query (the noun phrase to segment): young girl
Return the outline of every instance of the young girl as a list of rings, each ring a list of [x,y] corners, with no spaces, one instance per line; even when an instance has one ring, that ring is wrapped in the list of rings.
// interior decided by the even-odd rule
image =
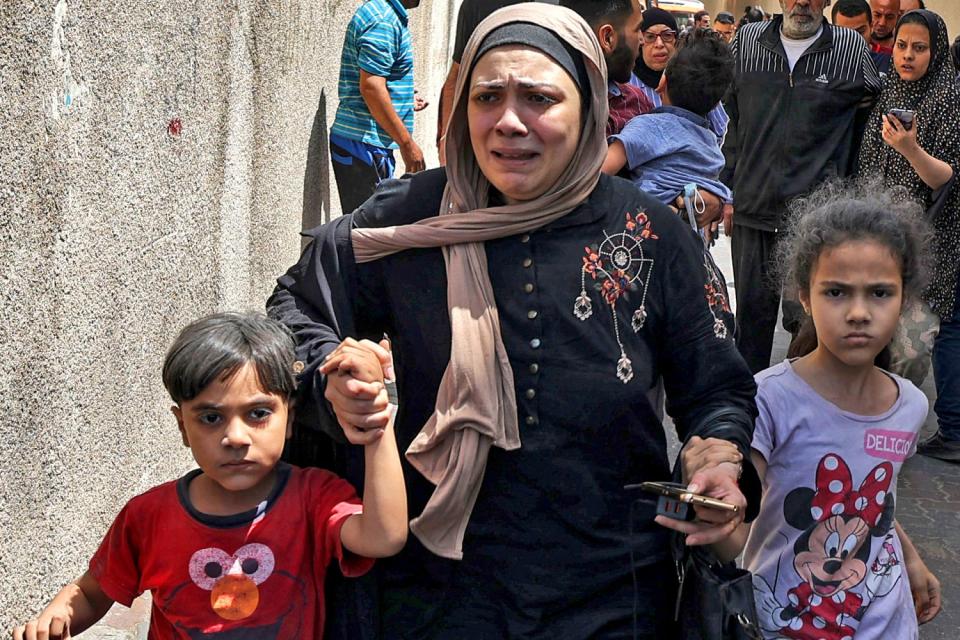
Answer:
[[[779,364],[757,374],[759,414],[752,444],[754,464],[764,483],[761,510],[752,527],[743,524],[731,544],[746,542],[743,565],[752,571],[760,624],[767,638],[837,639],[918,638],[918,624],[931,620],[940,610],[939,584],[895,519],[897,477],[904,460],[912,454],[927,413],[928,399],[912,383],[877,368],[873,361],[892,339],[904,303],[918,293],[924,237],[914,205],[898,201],[876,184],[847,191],[831,185],[802,202],[804,213],[781,248],[781,263],[788,271],[787,284],[794,286],[816,334],[817,346],[805,356]]]

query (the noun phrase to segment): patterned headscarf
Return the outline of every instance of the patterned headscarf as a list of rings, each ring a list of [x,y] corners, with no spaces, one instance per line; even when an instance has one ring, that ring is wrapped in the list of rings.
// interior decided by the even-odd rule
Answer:
[[[569,213],[587,199],[597,185],[606,149],[605,128],[608,115],[606,69],[603,54],[590,26],[572,10],[540,3],[522,3],[497,10],[477,26],[464,51],[446,140],[447,180],[438,215],[410,225],[352,230],[352,244],[357,262],[368,262],[409,248],[442,247],[446,265],[448,306],[451,325],[451,358],[441,380],[434,412],[405,453],[411,464],[437,487],[421,514],[410,523],[411,530],[426,547],[440,556],[459,559],[466,526],[481,486],[490,446],[511,450],[521,447],[513,375],[502,339],[494,292],[488,275],[484,241],[535,230]],[[571,160],[554,185],[538,198],[506,206],[491,206],[488,201],[491,185],[480,169],[470,142],[467,118],[468,80],[486,36],[503,25],[519,22],[536,24],[552,32],[582,57],[588,79],[579,144]]]
[[[951,62],[946,25],[940,16],[928,10],[915,10],[904,15],[898,23],[895,38],[908,17],[921,17],[930,32],[931,58],[926,74],[916,81],[901,80],[894,67],[884,81],[882,92],[867,125],[859,156],[859,173],[863,176],[883,177],[884,184],[906,187],[910,194],[927,209],[932,205],[934,193],[920,178],[907,159],[882,140],[882,116],[894,108],[914,110],[916,114],[917,141],[928,154],[951,165],[955,175],[960,168],[960,92]],[[942,213],[933,223],[936,231],[936,265],[931,284],[923,297],[941,317],[949,316],[953,311],[958,259],[960,254],[960,230],[957,225],[960,214],[960,192],[955,181]]]

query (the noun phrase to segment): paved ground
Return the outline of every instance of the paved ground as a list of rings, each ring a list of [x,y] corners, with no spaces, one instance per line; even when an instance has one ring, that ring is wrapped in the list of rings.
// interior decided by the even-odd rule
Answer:
[[[942,582],[944,611],[932,622],[921,628],[921,640],[960,640],[960,466],[920,456],[914,456],[905,463],[899,482],[897,517],[904,529],[912,538],[929,567]],[[732,296],[733,284],[728,240],[722,237],[714,249],[714,255],[723,272],[728,276]],[[921,439],[936,431],[936,419],[932,406],[936,396],[931,373],[921,387],[931,401],[930,411]],[[789,338],[787,333],[778,327],[772,361],[779,362],[784,358]]]

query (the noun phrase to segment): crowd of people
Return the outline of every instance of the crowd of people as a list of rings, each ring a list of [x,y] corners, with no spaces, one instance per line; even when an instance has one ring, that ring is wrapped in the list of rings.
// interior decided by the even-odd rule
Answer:
[[[781,0],[782,15],[701,13],[683,30],[670,12],[632,0],[463,0],[452,64],[439,101],[437,139],[443,166],[429,169],[412,135],[413,112],[427,105],[415,94],[408,12],[419,0],[366,0],[347,27],[330,149],[344,216],[315,229],[299,261],[281,276],[264,314],[217,313],[186,326],[169,350],[162,373],[180,432],[200,468],[129,501],[80,578],[63,589],[37,618],[12,631],[16,640],[75,635],[144,591],[152,591],[151,637],[164,638],[804,638],[912,639],[940,610],[940,585],[896,518],[898,472],[914,452],[960,463],[960,188],[960,94],[957,55],[941,16],[903,0],[838,0],[826,20],[827,0]],[[733,613],[724,599],[705,600],[695,612],[680,607],[693,574],[680,570],[691,548],[728,570],[738,561],[752,575],[751,606]],[[731,237],[736,309],[709,249],[720,232]],[[939,431],[919,443],[929,404],[919,388],[933,364]],[[771,364],[773,337],[780,314],[793,339],[787,360]],[[663,414],[669,414],[683,447],[676,461],[668,459]],[[394,180],[396,149],[408,174]],[[632,488],[651,481],[660,498]]]

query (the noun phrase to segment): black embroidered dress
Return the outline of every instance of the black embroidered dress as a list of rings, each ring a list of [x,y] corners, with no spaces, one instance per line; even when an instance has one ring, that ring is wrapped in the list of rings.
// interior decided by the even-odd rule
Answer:
[[[535,232],[486,242],[485,247],[504,340],[514,374],[522,447],[512,452],[492,448],[482,487],[466,533],[461,562],[431,556],[412,536],[401,555],[379,563],[375,570],[381,601],[371,615],[384,638],[631,638],[635,613],[639,637],[665,638],[662,624],[672,618],[675,578],[667,563],[667,532],[652,522],[655,507],[623,489],[626,483],[670,478],[664,431],[647,396],[661,375],[679,434],[724,437],[748,452],[755,412],[753,378],[722,326],[727,303],[705,268],[702,244],[671,211],[624,180],[603,176],[593,194],[573,212]],[[297,411],[314,428],[342,437],[322,397],[323,379],[314,370],[344,336],[380,338],[385,331],[392,337],[400,401],[396,433],[403,452],[434,410],[436,392],[449,357],[450,335],[444,263],[440,249],[407,250],[368,264],[355,264],[349,234],[351,226],[376,227],[411,223],[437,212],[445,180],[442,168],[386,183],[358,211],[310,232],[314,240],[297,265],[280,278],[268,310],[297,333],[299,358],[305,363]],[[405,472],[411,515],[419,514],[433,487],[406,463]],[[362,452],[353,447],[343,471],[353,481],[361,477]],[[352,637],[374,637],[354,627]]]

